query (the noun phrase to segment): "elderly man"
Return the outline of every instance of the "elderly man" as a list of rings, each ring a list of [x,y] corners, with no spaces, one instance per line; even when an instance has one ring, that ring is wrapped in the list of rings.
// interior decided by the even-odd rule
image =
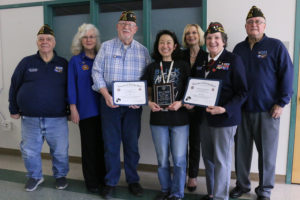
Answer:
[[[25,185],[26,191],[33,191],[44,181],[42,172],[41,151],[45,139],[50,147],[50,153],[52,157],[53,168],[53,173],[56,180],[56,189],[62,189],[66,188],[68,184],[65,178],[69,170],[68,157],[68,137],[67,112],[66,92],[67,62],[64,58],[58,57],[53,50],[56,44],[53,30],[47,25],[42,26],[37,35],[37,43],[38,51],[36,54],[23,58],[13,73],[9,94],[9,110],[12,118],[17,119],[21,118],[21,130],[22,138],[20,146],[25,166],[28,172],[27,175],[29,179]]]
[[[265,16],[259,8],[253,6],[247,15],[245,28],[248,36],[246,40],[236,45],[233,52],[241,56],[246,67],[246,72],[249,90],[247,100],[243,107],[243,119],[236,136],[235,162],[237,179],[236,186],[230,193],[231,198],[235,198],[239,197],[244,193],[249,192],[251,188],[250,185],[249,174],[251,165],[253,142],[254,141],[258,152],[259,158],[258,162],[259,166],[259,184],[255,191],[257,195],[257,200],[270,200],[271,190],[274,186],[275,170],[278,141],[280,117],[282,113],[284,106],[289,103],[293,92],[292,88],[293,76],[293,65],[287,50],[281,41],[276,39],[267,37],[264,33],[266,25]]]
[[[117,25],[118,37],[103,43],[95,59],[92,71],[92,75],[94,83],[93,88],[102,94],[100,105],[102,120],[102,124],[105,155],[105,159],[107,174],[105,178],[106,185],[102,192],[103,198],[110,198],[112,192],[119,180],[121,171],[120,154],[120,144],[123,143],[124,161],[124,167],[129,190],[133,195],[142,196],[143,190],[139,182],[139,177],[137,173],[137,167],[139,159],[138,142],[141,126],[141,118],[142,108],[134,105],[130,106],[120,106],[113,105],[112,96],[112,81],[134,81],[139,80],[145,67],[150,61],[150,57],[147,49],[142,45],[133,39],[134,36],[138,29],[136,22],[136,17],[134,13],[130,11],[124,11],[121,16]]]

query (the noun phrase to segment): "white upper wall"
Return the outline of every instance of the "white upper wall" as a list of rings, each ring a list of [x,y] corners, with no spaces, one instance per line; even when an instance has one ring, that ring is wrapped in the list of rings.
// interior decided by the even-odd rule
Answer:
[[[0,3],[0,5],[10,5],[14,4],[29,3],[39,2],[48,1],[52,1],[50,0],[1,0]]]

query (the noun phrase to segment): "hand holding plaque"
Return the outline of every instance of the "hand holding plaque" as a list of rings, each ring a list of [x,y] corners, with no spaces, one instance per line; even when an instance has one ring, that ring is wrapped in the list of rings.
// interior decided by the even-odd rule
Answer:
[[[190,78],[188,84],[186,92],[184,96],[183,103],[201,106],[207,107],[205,106],[213,106],[217,105],[220,90],[219,89],[221,85],[221,81],[219,80],[199,79],[194,78]]]

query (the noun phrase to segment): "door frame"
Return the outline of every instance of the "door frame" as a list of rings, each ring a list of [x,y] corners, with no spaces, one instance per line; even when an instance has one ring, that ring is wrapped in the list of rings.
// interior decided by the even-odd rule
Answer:
[[[300,0],[296,0],[296,4],[295,23],[294,46],[294,54],[293,58],[294,70],[294,76],[293,87],[294,93],[291,100],[291,104],[290,125],[289,135],[288,148],[288,156],[287,163],[286,178],[286,182],[287,184],[291,184],[292,177],[293,159],[294,149],[295,137],[296,115],[297,108],[297,104],[298,98],[297,100],[298,84],[299,70],[299,66],[300,34]]]

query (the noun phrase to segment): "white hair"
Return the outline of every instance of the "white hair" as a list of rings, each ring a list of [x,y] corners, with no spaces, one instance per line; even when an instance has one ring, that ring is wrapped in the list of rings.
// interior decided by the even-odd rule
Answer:
[[[94,31],[96,37],[96,41],[95,52],[96,54],[100,48],[101,43],[100,40],[100,34],[98,30],[93,24],[89,24],[83,23],[78,29],[78,30],[73,39],[71,47],[71,53],[74,55],[78,55],[83,49],[82,42],[81,44],[82,39],[85,35],[87,31],[92,30]]]

